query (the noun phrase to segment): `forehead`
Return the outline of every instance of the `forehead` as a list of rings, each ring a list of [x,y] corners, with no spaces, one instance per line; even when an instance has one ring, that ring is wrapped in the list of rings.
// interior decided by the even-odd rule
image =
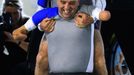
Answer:
[[[17,10],[17,8],[11,6],[7,6],[3,9],[8,10]]]
[[[19,12],[19,10],[15,7],[7,6],[6,8],[5,6],[4,12],[8,12],[12,13],[15,12]]]

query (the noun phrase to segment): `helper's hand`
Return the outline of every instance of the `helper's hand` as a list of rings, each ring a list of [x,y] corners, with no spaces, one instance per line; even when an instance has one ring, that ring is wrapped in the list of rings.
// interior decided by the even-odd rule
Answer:
[[[78,12],[80,13],[77,13],[74,20],[77,26],[81,28],[84,27],[88,27],[86,26],[91,25],[91,22],[92,24],[94,20],[93,19],[91,16],[83,12]]]
[[[99,19],[102,21],[108,21],[111,17],[111,13],[109,11],[105,10],[103,11],[101,11],[99,15]]]
[[[43,20],[40,24],[40,28],[44,31],[48,32],[52,32],[54,30],[54,26],[56,22],[54,19],[51,19],[47,18]]]

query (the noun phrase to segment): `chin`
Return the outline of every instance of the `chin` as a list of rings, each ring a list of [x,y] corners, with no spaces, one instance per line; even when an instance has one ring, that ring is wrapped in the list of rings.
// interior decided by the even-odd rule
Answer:
[[[69,17],[67,16],[63,16],[64,19],[70,19],[70,15]]]

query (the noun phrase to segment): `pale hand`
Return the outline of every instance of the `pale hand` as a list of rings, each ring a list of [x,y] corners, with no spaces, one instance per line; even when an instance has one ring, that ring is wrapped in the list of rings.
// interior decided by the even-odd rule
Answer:
[[[74,21],[75,21],[76,25],[77,26],[81,28],[86,27],[90,25],[94,22],[93,18],[89,15],[83,12],[80,12],[76,14]]]

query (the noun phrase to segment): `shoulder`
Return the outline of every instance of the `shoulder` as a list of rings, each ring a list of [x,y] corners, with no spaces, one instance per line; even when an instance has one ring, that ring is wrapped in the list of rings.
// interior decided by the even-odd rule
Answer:
[[[82,5],[81,4],[80,9],[87,9],[85,10],[89,9],[87,10],[91,9],[89,10],[94,9],[96,8],[96,7],[92,5]]]
[[[81,5],[80,8],[79,12],[80,11],[85,12],[91,14],[92,12],[95,8],[95,6],[91,5]]]
[[[84,5],[82,4],[88,5],[92,5],[92,0],[80,0],[80,5]]]

